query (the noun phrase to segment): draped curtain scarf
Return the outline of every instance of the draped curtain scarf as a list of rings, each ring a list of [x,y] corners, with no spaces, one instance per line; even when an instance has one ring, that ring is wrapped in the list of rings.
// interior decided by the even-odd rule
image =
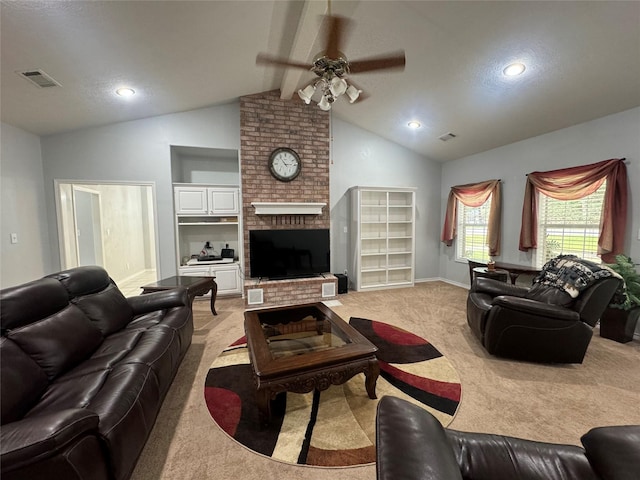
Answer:
[[[607,182],[601,217],[600,234],[598,241],[598,252],[604,262],[611,263],[615,261],[615,255],[623,252],[627,213],[628,188],[626,166],[623,159],[611,159],[587,165],[544,172],[533,172],[528,174],[527,179],[522,214],[522,221],[519,245],[520,251],[527,251],[537,247],[537,191],[559,200],[573,200],[582,198],[595,192],[606,179]]]
[[[441,237],[441,241],[448,246],[451,246],[456,235],[457,217],[457,200],[470,207],[478,207],[484,204],[492,194],[492,199],[489,216],[486,242],[489,248],[489,256],[499,256],[500,244],[501,200],[500,180],[489,180],[480,183],[452,186],[448,199],[444,225]]]

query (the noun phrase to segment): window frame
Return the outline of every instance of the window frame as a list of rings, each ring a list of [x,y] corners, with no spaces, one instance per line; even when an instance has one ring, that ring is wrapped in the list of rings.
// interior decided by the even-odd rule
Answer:
[[[533,260],[535,268],[541,268],[550,259],[562,254],[572,254],[597,263],[602,263],[602,259],[598,253],[598,241],[602,228],[602,215],[607,182],[605,181],[595,192],[582,198],[573,200],[560,200],[554,199],[541,192],[537,192],[538,215],[537,224],[537,246]],[[584,222],[571,222],[565,217],[563,222],[550,222],[547,213],[551,203],[564,203],[565,214],[570,207],[569,203],[581,206],[576,208],[584,211]],[[547,246],[548,229],[562,230],[561,234],[556,235],[562,238],[559,248],[551,254],[548,253]],[[574,229],[573,235],[579,235],[583,232],[582,248],[571,248],[579,243],[564,240],[571,234]],[[598,221],[588,221],[588,216],[593,216],[594,208],[598,210]],[[587,231],[591,232],[589,236],[592,240],[587,243]],[[586,249],[588,243],[592,248]]]
[[[491,203],[493,200],[493,192],[483,204],[477,207],[469,207],[457,198],[456,233],[456,261],[461,262],[466,262],[470,261],[486,263],[490,260],[489,249],[487,241]],[[484,254],[481,258],[464,256],[468,250],[465,244],[467,236],[467,228],[473,226],[480,226],[484,228],[483,238],[480,245],[484,250]],[[470,210],[480,210],[484,210],[484,223],[465,223],[465,214]],[[473,246],[479,245],[474,242]]]

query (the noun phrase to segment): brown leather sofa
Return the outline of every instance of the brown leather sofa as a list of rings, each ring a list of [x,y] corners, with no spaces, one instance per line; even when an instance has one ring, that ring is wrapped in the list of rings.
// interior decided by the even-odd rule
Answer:
[[[1,479],[6,480],[82,479],[99,480],[121,480],[129,478],[151,430],[166,393],[191,342],[193,327],[191,304],[185,290],[179,289],[125,298],[101,267],[80,267],[65,271],[22,285],[0,291],[0,372],[1,414],[0,447]]]
[[[640,425],[601,427],[592,429],[581,437],[583,448],[577,446],[539,442],[494,434],[464,432],[443,428],[440,422],[427,411],[402,399],[386,396],[379,401],[376,422],[376,432],[377,480],[551,480],[637,480],[640,476]]]
[[[593,333],[593,329],[620,284],[620,280],[616,278],[603,278],[584,290],[575,300],[559,289],[538,284],[528,288],[507,284],[493,279],[478,277],[468,295],[467,302],[467,321],[472,331],[488,352],[493,355],[522,360],[547,363],[582,363]]]

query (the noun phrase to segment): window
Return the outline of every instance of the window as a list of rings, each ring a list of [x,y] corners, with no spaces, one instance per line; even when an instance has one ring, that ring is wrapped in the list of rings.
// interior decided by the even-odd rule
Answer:
[[[591,195],[575,200],[556,200],[539,192],[538,231],[536,265],[539,269],[549,260],[561,254],[571,254],[600,264],[601,260],[597,254],[600,231],[602,209],[606,187],[606,181]]]
[[[478,207],[468,207],[458,200],[457,249],[458,260],[471,260],[485,263],[489,261],[489,248],[487,244],[487,237],[489,214],[492,196],[490,196],[488,200],[482,205]]]

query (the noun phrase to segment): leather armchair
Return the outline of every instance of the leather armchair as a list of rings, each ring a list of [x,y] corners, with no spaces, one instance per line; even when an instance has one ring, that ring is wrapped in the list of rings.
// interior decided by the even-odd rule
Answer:
[[[582,363],[593,333],[593,329],[620,284],[620,280],[616,278],[603,278],[587,288],[575,299],[563,291],[553,287],[537,284],[530,288],[516,286],[486,278],[477,278],[467,298],[467,321],[472,331],[489,353],[493,355],[523,360],[548,363]]]
[[[376,460],[377,480],[482,480],[486,479],[551,480],[579,479],[584,480],[636,480],[640,471],[640,425],[600,427],[592,429],[581,438],[583,447],[534,441],[495,434],[462,432],[442,427],[441,423],[428,411],[402,399],[386,396],[379,401],[376,422]]]

